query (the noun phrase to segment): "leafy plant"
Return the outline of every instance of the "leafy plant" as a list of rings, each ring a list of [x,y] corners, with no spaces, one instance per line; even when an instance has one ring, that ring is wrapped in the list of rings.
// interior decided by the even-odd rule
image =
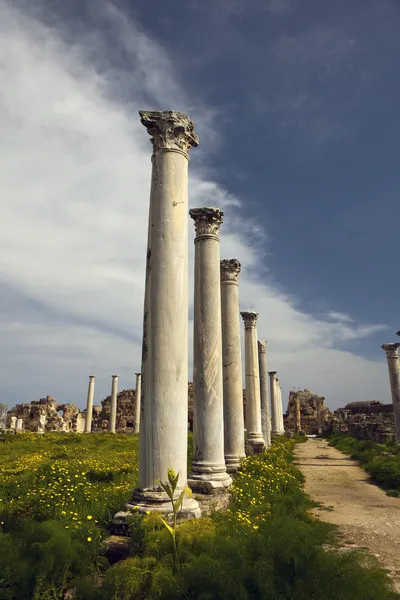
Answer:
[[[173,517],[172,528],[166,521],[166,520],[160,517],[163,524],[169,533],[171,537],[175,555],[177,550],[176,543],[177,515],[182,505],[183,500],[186,490],[184,488],[176,500],[174,498],[178,483],[179,477],[179,472],[177,475],[173,469],[168,469],[168,482],[161,482],[161,486],[167,494],[171,501],[173,512]]]

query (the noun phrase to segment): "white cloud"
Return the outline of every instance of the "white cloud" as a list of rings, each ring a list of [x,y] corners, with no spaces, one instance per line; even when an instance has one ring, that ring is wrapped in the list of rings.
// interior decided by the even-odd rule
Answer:
[[[351,317],[332,311],[322,320],[299,312],[293,299],[280,291],[268,270],[268,250],[273,244],[261,225],[246,217],[245,202],[218,185],[207,173],[207,153],[219,143],[214,109],[189,96],[165,50],[114,7],[98,2],[93,17],[93,30],[80,38],[59,23],[51,28],[18,9],[11,0],[0,0],[0,187],[1,191],[0,286],[4,292],[0,312],[2,402],[14,398],[24,402],[50,393],[63,402],[70,401],[84,407],[88,374],[97,374],[96,394],[98,402],[109,393],[111,373],[120,373],[120,387],[132,387],[140,362],[143,292],[150,172],[150,141],[136,114],[139,108],[172,108],[186,111],[195,119],[202,146],[192,151],[190,190],[191,205],[220,205],[227,213],[221,232],[221,256],[238,258],[242,262],[241,289],[242,308],[259,310],[259,335],[269,340],[270,367],[278,370],[285,392],[296,384],[326,396],[331,406],[362,398],[388,398],[386,366],[336,349],[338,343],[363,338],[385,326],[356,323]],[[117,57],[122,53],[125,57],[123,65]],[[102,33],[107,22],[107,39]],[[194,246],[190,245],[191,266]]]

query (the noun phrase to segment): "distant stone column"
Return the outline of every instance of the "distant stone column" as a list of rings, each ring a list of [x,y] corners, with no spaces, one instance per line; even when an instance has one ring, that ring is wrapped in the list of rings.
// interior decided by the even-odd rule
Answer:
[[[395,427],[395,435],[396,443],[400,444],[400,367],[398,350],[400,343],[392,343],[388,344],[385,344],[380,347],[385,351],[388,365],[391,391],[393,407]]]
[[[133,491],[132,500],[128,507],[137,506],[139,511],[152,511],[171,512],[171,503],[159,484],[168,480],[168,470],[173,469],[180,475],[176,493],[177,497],[187,484],[188,348],[188,222],[187,218],[188,204],[187,192],[189,151],[191,146],[198,146],[198,138],[194,131],[194,124],[185,114],[173,111],[140,111],[141,121],[150,134],[153,148],[146,273],[142,368],[143,377],[140,425],[139,460],[139,488]],[[200,509],[196,499],[184,497],[181,512],[189,516],[200,516]],[[126,513],[116,513],[113,523],[114,531],[118,530],[118,524],[126,519]]]
[[[118,379],[118,375],[113,375],[112,378],[111,404],[110,412],[109,429],[110,432],[115,433],[116,431],[116,425],[117,403],[117,397]]]
[[[135,406],[134,429],[134,434],[139,434],[140,428],[141,401],[141,387],[142,373],[135,373],[136,377],[136,381],[135,402]]]
[[[298,397],[296,397],[295,400],[295,432],[298,433],[301,431],[301,416],[300,401]]]
[[[278,415],[279,435],[283,435],[285,431],[284,429],[283,410],[282,390],[280,381],[277,377],[276,379],[277,399]]]
[[[271,423],[268,393],[268,380],[267,359],[266,354],[267,340],[258,341],[259,369],[260,377],[261,414],[261,425],[263,437],[267,448],[271,446]]]
[[[224,455],[223,390],[222,363],[220,270],[220,241],[218,235],[220,226],[223,221],[223,212],[218,208],[203,207],[190,210],[189,214],[194,221],[196,233],[195,242],[194,322],[193,378],[194,394],[193,435],[194,445],[194,458],[192,466],[192,472],[189,476],[189,485],[196,491],[212,491],[217,488],[228,487],[231,483],[231,479],[226,470]]]
[[[244,431],[243,393],[242,374],[240,321],[239,308],[239,284],[238,280],[241,267],[240,262],[234,259],[220,261],[221,291],[222,328],[223,397],[224,441],[225,464],[228,472],[235,472],[239,468],[241,459],[245,456]]]
[[[94,390],[95,376],[91,375],[89,378],[89,383],[87,401],[86,417],[85,428],[85,433],[90,433],[92,428],[93,401],[94,399]]]
[[[265,446],[265,442],[262,435],[261,426],[261,403],[260,386],[256,323],[259,314],[255,312],[241,312],[245,328],[245,377],[246,399],[246,417],[247,443],[252,446],[254,452],[261,452]]]
[[[22,431],[23,429],[23,419],[21,418],[17,418],[16,425],[16,431]]]
[[[272,435],[279,435],[280,433],[279,405],[279,397],[277,388],[276,377],[276,371],[269,371],[270,383],[271,405],[272,429]]]
[[[11,416],[10,421],[10,429],[15,431],[17,426],[17,417],[13,416]]]

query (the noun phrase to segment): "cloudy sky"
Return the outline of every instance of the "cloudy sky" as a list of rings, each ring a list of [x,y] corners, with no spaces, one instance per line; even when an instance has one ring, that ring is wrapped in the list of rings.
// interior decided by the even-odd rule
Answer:
[[[400,50],[400,6],[396,0],[269,0],[114,0],[0,0],[0,337],[0,400],[12,405],[49,395],[84,407],[89,374],[96,374],[96,403],[109,394],[112,373],[120,374],[120,389],[132,387],[140,364],[141,332],[151,147],[148,134],[138,118],[138,109],[173,109],[187,112],[195,123],[201,146],[191,151],[189,192],[190,206],[220,206],[226,213],[221,231],[221,257],[241,260],[241,309],[259,311],[259,337],[268,340],[269,368],[278,371],[286,397],[292,387],[308,388],[325,397],[331,409],[355,400],[374,399],[390,402],[387,368],[380,344],[396,340],[395,332],[400,328],[399,226]],[[193,225],[190,221],[190,270],[193,262]]]

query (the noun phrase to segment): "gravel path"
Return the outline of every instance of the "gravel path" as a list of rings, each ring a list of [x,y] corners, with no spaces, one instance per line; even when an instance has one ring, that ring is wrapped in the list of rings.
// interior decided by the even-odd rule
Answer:
[[[322,507],[313,509],[313,513],[323,520],[338,525],[346,546],[368,548],[388,571],[393,581],[396,591],[400,592],[400,499],[388,497],[385,492],[369,481],[368,475],[356,462],[336,449],[329,446],[326,440],[309,438],[306,443],[296,445],[296,463],[306,477],[305,491],[317,502],[322,503]]]

